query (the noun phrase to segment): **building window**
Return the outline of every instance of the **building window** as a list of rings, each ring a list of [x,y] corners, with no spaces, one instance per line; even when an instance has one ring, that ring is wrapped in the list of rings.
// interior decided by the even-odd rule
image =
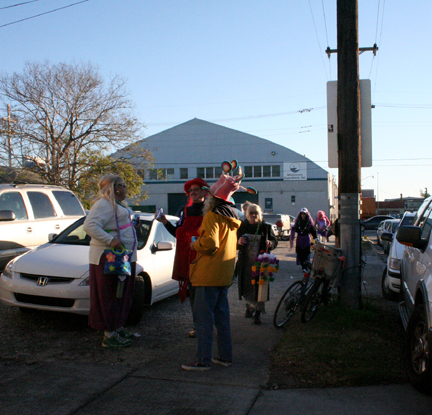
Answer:
[[[262,177],[262,167],[260,166],[253,166],[253,177],[257,178]]]
[[[207,179],[214,178],[214,168],[212,167],[207,167],[206,169],[205,167],[205,171],[206,177]]]
[[[188,168],[180,168],[180,179],[185,180],[189,179],[188,178]]]
[[[280,165],[267,165],[265,166],[245,166],[244,171],[246,179],[247,178],[276,177],[280,177],[281,168]]]
[[[150,172],[150,180],[172,180],[175,178],[174,173],[174,168],[169,168],[165,169],[151,169]]]
[[[150,172],[150,180],[158,180],[158,170],[156,169],[151,169]]]
[[[292,195],[291,198],[291,203],[294,204],[295,204],[296,200],[296,196],[294,195]]]
[[[197,177],[200,178],[205,179],[209,179],[220,178],[218,177],[222,174],[222,170],[221,167],[198,167],[197,170]]]

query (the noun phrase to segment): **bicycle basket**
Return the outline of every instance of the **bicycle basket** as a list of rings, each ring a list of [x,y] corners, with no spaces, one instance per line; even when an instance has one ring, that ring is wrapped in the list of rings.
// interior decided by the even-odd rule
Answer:
[[[342,249],[338,248],[331,247],[317,242],[315,246],[313,259],[312,262],[312,269],[315,271],[323,270],[327,278],[331,279],[333,277],[336,270],[339,264],[339,258],[342,254]]]

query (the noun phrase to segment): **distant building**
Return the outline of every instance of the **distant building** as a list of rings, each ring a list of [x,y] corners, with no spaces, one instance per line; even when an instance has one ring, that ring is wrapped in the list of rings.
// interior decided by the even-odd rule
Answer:
[[[360,218],[362,219],[366,219],[372,217],[376,215],[376,202],[375,198],[374,191],[373,189],[362,189],[361,198],[361,211]]]
[[[198,177],[205,179],[210,185],[216,181],[222,172],[220,164],[224,161],[237,160],[246,176],[241,185],[253,187],[259,192],[257,196],[242,191],[236,192],[234,196],[237,208],[247,200],[259,204],[264,212],[289,214],[295,216],[302,207],[307,207],[314,218],[318,210],[324,210],[330,218],[334,219],[337,215],[337,189],[334,178],[325,170],[309,159],[285,147],[262,138],[195,118],[189,121],[149,137],[141,142],[141,146],[153,152],[155,159],[155,168],[145,173],[145,189],[150,197],[144,201],[130,201],[131,205],[138,205],[140,210],[154,212],[158,207],[162,207],[166,213],[176,214],[185,201],[183,186],[186,181]],[[114,157],[119,157],[125,154],[118,152]],[[305,151],[308,146],[305,140]]]
[[[401,197],[397,199],[387,199],[382,202],[377,202],[377,209],[376,214],[383,215],[388,215],[397,217],[401,217],[405,211],[417,211],[423,202],[425,198],[417,197],[402,197],[402,194]]]

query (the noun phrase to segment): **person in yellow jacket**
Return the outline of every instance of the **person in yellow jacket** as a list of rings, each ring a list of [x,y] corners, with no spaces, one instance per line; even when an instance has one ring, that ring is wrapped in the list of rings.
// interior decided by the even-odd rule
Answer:
[[[196,288],[194,308],[194,318],[197,336],[197,345],[196,360],[191,363],[182,365],[182,369],[193,371],[205,371],[211,369],[211,362],[227,367],[232,365],[232,348],[229,306],[227,296],[229,287],[233,281],[237,243],[237,230],[241,224],[236,207],[229,201],[233,193],[240,188],[238,176],[233,177],[223,173],[218,181],[208,189],[210,194],[205,203],[203,221],[199,231],[199,236],[197,240],[191,243],[191,249],[196,250],[197,255],[190,268],[190,282]],[[217,343],[219,355],[212,358],[213,326],[217,328]]]

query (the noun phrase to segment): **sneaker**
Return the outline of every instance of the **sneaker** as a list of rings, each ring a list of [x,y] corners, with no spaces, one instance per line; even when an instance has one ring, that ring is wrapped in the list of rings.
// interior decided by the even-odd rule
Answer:
[[[222,359],[219,357],[216,357],[212,358],[212,360],[213,363],[221,365],[225,367],[228,367],[232,365],[232,360],[228,360]]]
[[[196,330],[194,329],[192,330],[188,333],[189,338],[190,337],[191,338],[195,338],[197,337]]]
[[[199,362],[195,361],[193,362],[188,364],[184,364],[180,367],[183,369],[189,371],[209,371],[211,368],[211,366],[198,363]]]
[[[115,333],[109,338],[105,336],[102,343],[102,347],[109,348],[116,348],[127,347],[131,345],[132,341],[129,339],[122,338],[118,333]]]
[[[129,339],[131,340],[135,338],[135,335],[132,333],[125,331],[127,330],[122,329],[118,331],[117,332],[122,339]]]

